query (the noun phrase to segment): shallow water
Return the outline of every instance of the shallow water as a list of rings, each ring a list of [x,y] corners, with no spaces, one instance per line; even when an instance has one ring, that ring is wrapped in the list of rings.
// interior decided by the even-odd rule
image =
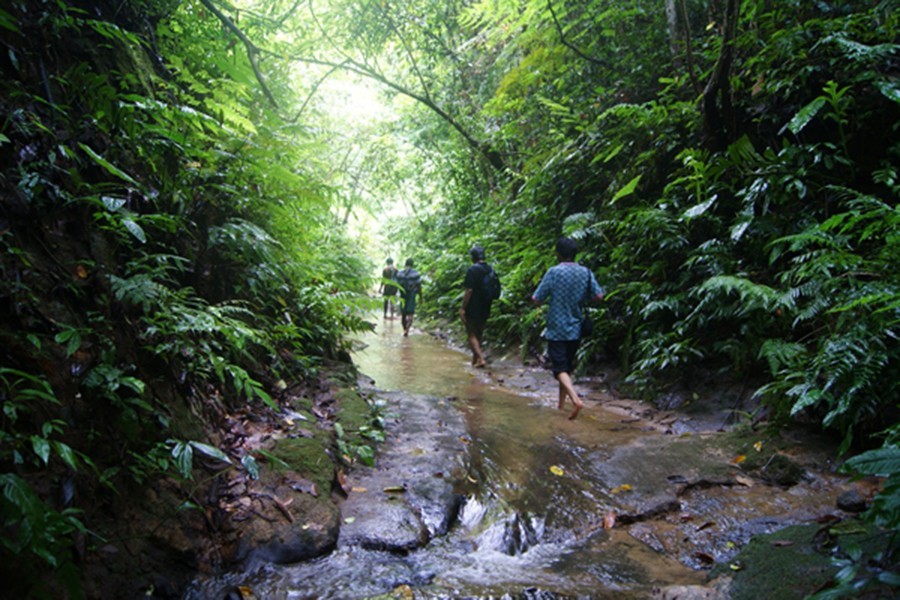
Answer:
[[[268,566],[255,573],[235,575],[232,582],[251,587],[258,598],[364,598],[388,593],[400,586],[409,586],[418,598],[458,597],[585,598],[647,598],[654,588],[667,585],[703,583],[706,573],[696,558],[698,545],[719,561],[754,534],[784,522],[784,515],[805,511],[804,505],[820,505],[832,491],[831,481],[822,479],[780,495],[763,486],[702,490],[686,495],[675,514],[625,527],[603,528],[603,518],[612,510],[628,512],[628,500],[614,491],[624,484],[659,488],[680,477],[678,453],[669,451],[678,441],[591,403],[574,422],[557,409],[553,387],[533,386],[533,391],[497,383],[518,374],[512,372],[492,377],[469,366],[469,355],[414,329],[410,337],[403,337],[399,319],[380,321],[376,331],[362,338],[354,359],[362,372],[371,377],[377,390],[431,395],[438,401],[449,401],[463,413],[468,435],[467,477],[459,491],[466,497],[458,519],[446,535],[432,540],[427,546],[404,555],[346,547],[316,561],[286,566]],[[754,519],[763,521],[750,529],[743,526]]]

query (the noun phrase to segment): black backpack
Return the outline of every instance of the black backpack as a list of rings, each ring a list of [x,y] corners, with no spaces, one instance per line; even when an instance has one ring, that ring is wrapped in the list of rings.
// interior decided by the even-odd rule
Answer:
[[[488,271],[483,275],[482,282],[482,287],[486,299],[493,301],[499,299],[501,292],[501,284],[499,278],[494,270],[490,265],[486,265]]]

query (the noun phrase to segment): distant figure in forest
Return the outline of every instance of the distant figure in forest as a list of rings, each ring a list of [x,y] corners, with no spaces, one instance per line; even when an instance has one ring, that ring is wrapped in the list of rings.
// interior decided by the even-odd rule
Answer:
[[[397,273],[396,280],[401,289],[401,313],[404,336],[408,336],[412,324],[416,306],[416,296],[421,302],[422,296],[421,274],[414,269],[414,263],[413,259],[406,259],[405,268]]]
[[[464,281],[464,294],[460,313],[462,321],[465,325],[468,342],[472,352],[472,365],[477,368],[482,368],[486,365],[483,350],[483,340],[486,323],[490,313],[492,303],[499,295],[499,281],[492,267],[485,262],[485,253],[483,248],[476,245],[471,248],[470,255],[473,264],[468,268]]]
[[[545,334],[552,371],[559,384],[558,409],[563,410],[566,397],[571,398],[574,408],[568,419],[575,419],[584,405],[574,388],[571,377],[581,336],[582,315],[582,304],[603,298],[604,292],[589,269],[574,262],[578,244],[570,238],[562,237],[557,241],[556,252],[559,263],[548,269],[532,296],[534,303],[541,304],[549,299],[549,309],[547,313]]]
[[[394,265],[392,258],[387,258],[385,267],[382,271],[382,275],[379,290],[382,294],[384,299],[383,310],[385,319],[388,319],[388,310],[390,310],[390,319],[394,319],[394,297],[398,291],[398,287],[391,282],[395,281],[398,270]]]

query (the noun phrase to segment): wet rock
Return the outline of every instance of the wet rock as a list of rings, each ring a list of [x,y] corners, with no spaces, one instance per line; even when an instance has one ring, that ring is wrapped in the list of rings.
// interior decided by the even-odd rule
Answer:
[[[300,494],[293,496],[290,505],[279,508],[275,503],[276,496],[259,504],[256,516],[242,524],[233,560],[249,568],[268,562],[282,564],[292,563],[317,557],[328,553],[336,546],[339,530],[339,511],[333,504]],[[293,520],[292,514],[303,515],[303,520]],[[282,489],[283,497],[288,497]]]
[[[787,457],[782,454],[774,454],[770,459],[760,470],[760,475],[764,480],[781,486],[790,487],[800,482],[805,475],[805,469]]]
[[[428,531],[417,512],[404,503],[392,501],[369,501],[359,495],[360,501],[343,506],[345,514],[351,513],[355,516],[346,518],[340,534],[340,544],[360,547],[371,550],[382,550],[394,552],[406,552],[422,546],[429,540]]]
[[[730,590],[731,580],[726,577],[721,577],[707,586],[694,585],[676,585],[655,589],[650,597],[654,600],[731,600]]]
[[[467,448],[461,440],[466,431],[460,412],[445,399],[397,393],[385,396],[392,408],[404,417],[389,423],[386,432],[392,441],[381,448],[374,468],[358,466],[348,476],[351,493],[341,507],[343,523],[339,541],[341,547],[351,546],[405,552],[424,545],[432,538],[445,534],[457,517],[463,498],[453,489],[463,476],[462,461]]]
[[[865,511],[867,508],[867,500],[857,489],[851,489],[839,495],[836,502],[838,508],[847,512],[858,513]]]

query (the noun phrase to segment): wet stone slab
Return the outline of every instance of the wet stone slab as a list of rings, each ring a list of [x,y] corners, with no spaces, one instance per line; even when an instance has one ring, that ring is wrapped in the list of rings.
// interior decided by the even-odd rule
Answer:
[[[450,400],[429,396],[398,393],[380,393],[388,403],[386,432],[388,440],[380,448],[373,468],[358,466],[348,476],[349,497],[341,506],[341,529],[338,541],[338,547],[358,546],[366,549],[406,552],[423,546],[436,536],[444,535],[456,518],[463,499],[453,488],[463,478],[467,451],[465,425],[461,415]]]

